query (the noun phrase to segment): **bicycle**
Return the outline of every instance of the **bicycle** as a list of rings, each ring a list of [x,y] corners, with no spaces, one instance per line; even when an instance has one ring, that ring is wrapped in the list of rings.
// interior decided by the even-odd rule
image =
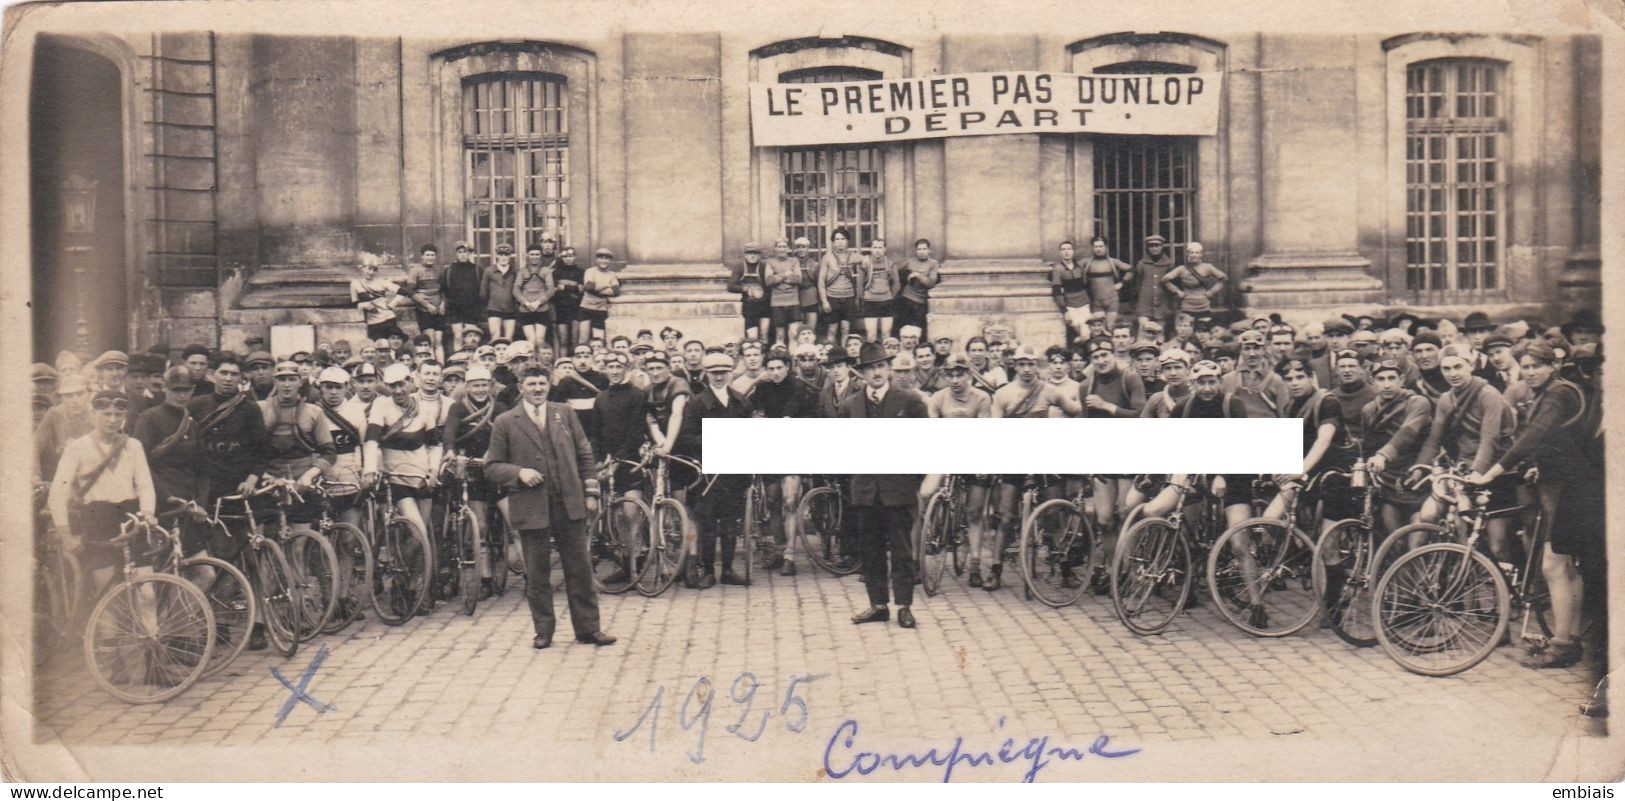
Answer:
[[[1316,483],[1325,477],[1320,473],[1301,489],[1295,480],[1287,481],[1279,490],[1285,497],[1283,518],[1253,517],[1231,527],[1220,536],[1209,552],[1207,569],[1212,597],[1221,615],[1233,625],[1257,637],[1285,637],[1305,628],[1315,617],[1319,608],[1312,577],[1312,565],[1316,542],[1297,525],[1302,500],[1313,493]],[[1256,488],[1269,482],[1265,478],[1255,482]]]
[[[1314,586],[1328,623],[1338,637],[1350,645],[1363,648],[1375,646],[1377,642],[1371,620],[1371,593],[1378,575],[1374,570],[1379,524],[1375,510],[1378,489],[1364,460],[1358,460],[1348,472],[1330,471],[1328,476],[1348,478],[1350,492],[1359,494],[1361,501],[1360,517],[1337,522],[1321,536],[1315,550],[1311,567]]]
[[[1408,671],[1428,676],[1448,676],[1466,671],[1484,660],[1507,637],[1514,612],[1524,617],[1518,638],[1538,646],[1550,638],[1550,598],[1538,563],[1546,539],[1539,510],[1534,510],[1532,524],[1517,535],[1530,538],[1522,566],[1496,562],[1483,535],[1491,518],[1526,514],[1530,508],[1521,505],[1493,511],[1488,508],[1492,493],[1488,488],[1468,491],[1464,481],[1449,472],[1435,478],[1434,493],[1450,495],[1445,530],[1461,534],[1457,541],[1421,545],[1397,557],[1377,582],[1372,601],[1377,641],[1388,655]]]
[[[616,493],[613,470],[601,482],[600,502],[589,524],[589,552],[593,565],[593,582],[597,591],[609,594],[623,594],[634,587],[652,562],[648,557],[652,549],[649,535],[652,516],[648,505],[639,499]],[[611,465],[638,468],[638,463],[616,458]]]
[[[203,553],[185,557],[182,548],[181,527],[188,516],[198,523],[224,531],[224,525],[196,502],[171,496],[166,501],[174,508],[157,516],[161,522],[168,517],[176,520],[168,539],[170,546],[161,556],[155,569],[182,576],[198,587],[208,601],[215,620],[215,648],[202,677],[207,678],[225,669],[247,648],[258,617],[258,600],[246,575],[237,567],[222,559]]]
[[[769,502],[766,481],[761,475],[753,475],[746,495],[741,535],[744,570],[743,577],[748,584],[751,580],[753,563],[759,559],[765,567],[771,563],[775,555],[776,543],[772,536],[773,526],[774,505]],[[771,575],[771,570],[766,570],[767,575]]]
[[[107,544],[92,547],[119,547],[123,559],[120,573],[103,592],[86,621],[83,645],[84,655],[93,679],[103,690],[129,704],[157,703],[174,698],[198,682],[209,667],[214,649],[215,620],[208,599],[194,584],[172,573],[150,572],[137,566],[130,545],[137,537],[169,539],[178,535],[130,514],[120,528],[120,534]],[[162,552],[168,543],[162,543],[147,556]]]
[[[298,650],[303,603],[301,583],[297,578],[280,544],[262,534],[252,504],[252,498],[268,493],[276,488],[262,486],[251,492],[216,498],[211,518],[222,530],[226,529],[225,520],[239,518],[222,514],[225,504],[242,504],[244,511],[241,519],[245,521],[245,541],[229,561],[237,561],[250,580],[257,597],[256,619],[262,624],[268,646],[284,657],[292,657]]]
[[[798,536],[801,542],[801,551],[818,567],[836,576],[850,575],[861,569],[862,564],[855,535],[845,514],[847,488],[845,479],[826,476],[809,476],[806,481],[807,489],[797,507],[799,521]]]
[[[1086,589],[1085,583],[1075,574],[1077,570],[1093,561],[1099,545],[1099,537],[1088,512],[1088,501],[1093,495],[1093,482],[1086,477],[1079,482],[1077,494],[1070,498],[1054,498],[1041,502],[1023,517],[1019,547],[1019,562],[1029,598],[1036,597],[1047,606],[1059,608],[1076,603]]]
[[[442,461],[442,507],[444,511],[435,561],[438,569],[436,575],[448,598],[455,596],[460,597],[463,615],[472,616],[479,600],[480,587],[478,564],[482,544],[480,522],[469,504],[467,467],[483,467],[483,458],[453,457]]]
[[[363,595],[371,585],[373,570],[373,548],[369,537],[357,526],[335,519],[332,512],[334,496],[356,496],[361,489],[359,484],[318,478],[312,487],[321,500],[321,514],[313,525],[317,533],[331,545],[338,560],[339,569],[336,607],[331,617],[321,630],[325,634],[336,634],[360,618],[362,606],[369,601],[370,595]]]
[[[671,494],[669,467],[673,462],[691,469],[695,479],[685,490],[691,489],[699,483],[701,469],[698,463],[680,456],[657,453],[652,446],[644,445],[642,461],[636,466],[646,471],[652,462],[654,469],[649,483],[652,495],[647,503],[651,522],[647,563],[639,573],[634,585],[639,593],[647,597],[658,596],[671,586],[687,567],[694,555],[695,535],[686,507]]]
[[[1131,512],[1128,525],[1121,534],[1109,573],[1110,591],[1114,609],[1121,622],[1136,635],[1149,636],[1162,632],[1191,601],[1193,588],[1213,544],[1209,535],[1217,527],[1218,513],[1203,482],[1193,475],[1188,483],[1165,481],[1177,492],[1173,507],[1166,516],[1145,516],[1142,505]],[[1193,516],[1187,514],[1193,493],[1201,505]]]
[[[299,642],[307,642],[323,632],[336,611],[339,600],[340,567],[335,549],[327,539],[308,529],[293,529],[288,518],[288,508],[303,502],[303,495],[296,481],[290,478],[266,477],[260,485],[275,501],[276,540],[280,542],[300,588],[300,599],[303,606],[300,616]]]
[[[378,484],[364,500],[364,519],[371,528],[374,569],[370,589],[372,606],[381,620],[392,626],[401,625],[418,613],[428,599],[430,578],[434,570],[434,550],[427,534],[419,524],[401,514],[395,504],[388,477],[423,478],[394,472],[384,472]]]
[[[942,477],[941,484],[926,503],[916,550],[920,557],[922,588],[928,596],[934,596],[940,591],[941,579],[948,565],[952,564],[955,576],[963,575],[965,564],[964,550],[969,540],[969,514],[963,477],[949,474]]]

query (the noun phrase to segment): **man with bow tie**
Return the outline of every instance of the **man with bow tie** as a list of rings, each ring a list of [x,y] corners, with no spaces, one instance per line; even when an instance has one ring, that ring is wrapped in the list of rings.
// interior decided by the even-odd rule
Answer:
[[[575,412],[568,404],[548,401],[551,374],[541,366],[532,366],[522,374],[520,403],[495,419],[485,460],[485,478],[509,489],[509,524],[518,531],[526,567],[526,595],[535,629],[534,649],[549,648],[556,623],[550,578],[550,549],[558,548],[576,642],[607,647],[617,639],[600,630],[597,596],[593,586],[585,520],[598,503],[593,451]]]
[[[911,608],[917,563],[912,551],[911,518],[923,475],[853,475],[851,483],[851,501],[857,515],[859,536],[864,560],[865,583],[872,607],[851,618],[855,624],[889,621],[888,596],[888,554],[890,563],[890,579],[898,606],[898,624],[905,629],[917,626]],[[880,343],[864,343],[857,359],[857,370],[864,387],[842,400],[837,416],[849,418],[879,418],[928,417],[925,401],[917,392],[906,392],[891,386],[891,357]]]

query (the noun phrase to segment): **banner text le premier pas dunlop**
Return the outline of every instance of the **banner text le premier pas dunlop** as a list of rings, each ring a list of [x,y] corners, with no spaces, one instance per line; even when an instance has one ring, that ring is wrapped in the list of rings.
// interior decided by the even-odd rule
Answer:
[[[874,142],[998,134],[1069,133],[1208,135],[1216,134],[1221,76],[1216,73],[1166,74],[1086,74],[1010,71],[814,84],[751,83],[750,98],[753,143],[757,146],[786,146]]]

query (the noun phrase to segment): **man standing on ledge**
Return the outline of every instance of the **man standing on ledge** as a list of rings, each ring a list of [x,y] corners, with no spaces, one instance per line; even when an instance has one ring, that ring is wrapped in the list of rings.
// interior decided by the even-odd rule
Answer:
[[[890,576],[898,607],[898,624],[905,629],[917,626],[911,608],[916,569],[911,540],[911,516],[923,477],[918,475],[853,475],[851,483],[851,499],[857,514],[864,561],[865,583],[872,607],[852,617],[854,624],[889,621],[887,572],[888,552],[890,556]],[[859,353],[857,369],[864,386],[841,402],[836,416],[847,418],[922,418],[928,416],[924,400],[918,393],[900,391],[890,386],[891,358],[880,343],[865,343]]]
[[[526,595],[536,631],[533,648],[549,648],[556,623],[550,579],[550,550],[556,545],[560,555],[575,641],[604,647],[617,639],[601,631],[584,520],[598,501],[592,448],[574,411],[566,404],[547,401],[551,382],[547,368],[532,365],[521,377],[522,402],[495,419],[484,470],[486,478],[509,489],[509,522],[519,533],[528,578]]]

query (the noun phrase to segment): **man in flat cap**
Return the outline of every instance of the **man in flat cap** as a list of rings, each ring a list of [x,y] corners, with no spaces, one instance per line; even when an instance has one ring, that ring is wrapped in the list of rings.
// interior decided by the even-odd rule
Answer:
[[[1144,240],[1145,250],[1137,261],[1134,270],[1138,278],[1137,314],[1141,332],[1148,321],[1165,322],[1175,308],[1175,300],[1162,285],[1165,276],[1174,266],[1171,254],[1166,247],[1166,241],[1162,236],[1153,234]]]

